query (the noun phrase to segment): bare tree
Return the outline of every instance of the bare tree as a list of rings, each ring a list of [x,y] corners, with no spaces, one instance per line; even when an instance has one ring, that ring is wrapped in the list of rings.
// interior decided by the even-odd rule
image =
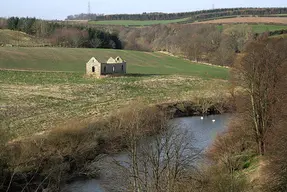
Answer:
[[[274,125],[274,114],[278,101],[276,93],[280,80],[283,77],[282,70],[283,65],[287,58],[286,52],[287,48],[287,44],[286,41],[266,41],[262,42],[253,42],[247,47],[245,55],[240,59],[238,61],[236,65],[236,76],[240,85],[245,89],[247,94],[246,98],[246,102],[244,111],[248,116],[252,123],[253,133],[258,146],[258,152],[261,156],[265,154],[265,143],[267,134]]]
[[[143,140],[131,132],[129,138],[130,143],[129,150],[130,161],[126,167],[127,174],[130,174],[131,191],[164,192],[168,192],[177,191],[179,183],[183,182],[185,173],[196,169],[195,160],[199,157],[200,151],[196,150],[192,145],[192,136],[185,131],[182,131],[178,126],[166,126],[166,122],[163,121],[159,130],[163,130],[160,134],[148,137]],[[136,124],[134,128],[138,127]]]
[[[228,36],[228,47],[234,51],[235,52],[242,52],[246,43],[251,39],[252,39],[252,32],[251,28],[247,25],[234,25],[227,27],[223,32],[224,34]]]

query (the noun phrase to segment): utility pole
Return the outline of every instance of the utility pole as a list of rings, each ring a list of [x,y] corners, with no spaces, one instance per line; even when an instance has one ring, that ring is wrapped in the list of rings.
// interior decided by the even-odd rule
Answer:
[[[88,5],[88,20],[91,20],[91,4],[89,0]]]

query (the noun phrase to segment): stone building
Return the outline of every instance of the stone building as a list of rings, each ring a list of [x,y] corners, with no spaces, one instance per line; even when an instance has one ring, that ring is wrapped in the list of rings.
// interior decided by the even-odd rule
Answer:
[[[90,76],[94,76],[98,77],[107,75],[126,74],[126,61],[119,57],[114,58],[110,57],[106,63],[99,62],[96,58],[92,57],[86,64],[86,75]]]

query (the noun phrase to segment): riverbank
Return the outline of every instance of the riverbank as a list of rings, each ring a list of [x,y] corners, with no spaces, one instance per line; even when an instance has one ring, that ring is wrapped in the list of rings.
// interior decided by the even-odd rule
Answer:
[[[158,104],[156,105],[159,109],[168,113],[171,118],[187,117],[196,116],[215,115],[217,114],[230,113],[234,112],[235,108],[233,104],[228,98],[224,98],[220,101],[213,100],[212,98],[202,98],[196,101],[182,101],[166,103]]]
[[[57,191],[62,184],[79,177],[93,178],[98,176],[97,171],[89,169],[89,165],[96,160],[100,154],[113,154],[128,148],[131,139],[138,139],[161,132],[166,126],[168,120],[175,117],[192,115],[198,115],[204,112],[208,115],[212,113],[217,114],[222,112],[222,109],[213,104],[207,108],[202,106],[195,102],[189,102],[185,102],[165,103],[161,105],[152,105],[147,107],[143,104],[134,103],[112,115],[104,118],[95,119],[92,121],[80,122],[74,121],[64,125],[55,128],[46,134],[39,135],[12,143],[6,149],[4,155],[9,159],[13,159],[5,163],[9,168],[5,173],[7,177],[13,178],[13,184],[10,189],[17,191],[19,186],[23,187],[27,185],[30,189],[36,189],[30,184],[41,183],[42,188],[48,188]],[[18,169],[17,173],[11,172]],[[26,180],[32,180],[28,184]]]

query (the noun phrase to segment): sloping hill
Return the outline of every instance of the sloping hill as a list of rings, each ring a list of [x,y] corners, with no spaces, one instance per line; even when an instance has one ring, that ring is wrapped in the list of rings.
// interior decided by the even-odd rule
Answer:
[[[0,29],[0,46],[17,46],[30,47],[34,47],[43,46],[46,44],[44,40],[35,37],[27,34],[23,32],[18,31],[14,31],[7,29]]]
[[[228,74],[228,69],[220,67],[192,63],[189,61],[160,53],[143,52],[122,50],[102,49],[83,49],[61,48],[26,48],[2,47],[0,50],[0,68],[9,69],[52,71],[68,71],[85,73],[85,63],[93,56],[101,61],[105,61],[110,57],[120,56],[127,61],[128,65],[127,69],[128,73],[147,74],[181,74],[215,78],[219,78],[226,79]]]

